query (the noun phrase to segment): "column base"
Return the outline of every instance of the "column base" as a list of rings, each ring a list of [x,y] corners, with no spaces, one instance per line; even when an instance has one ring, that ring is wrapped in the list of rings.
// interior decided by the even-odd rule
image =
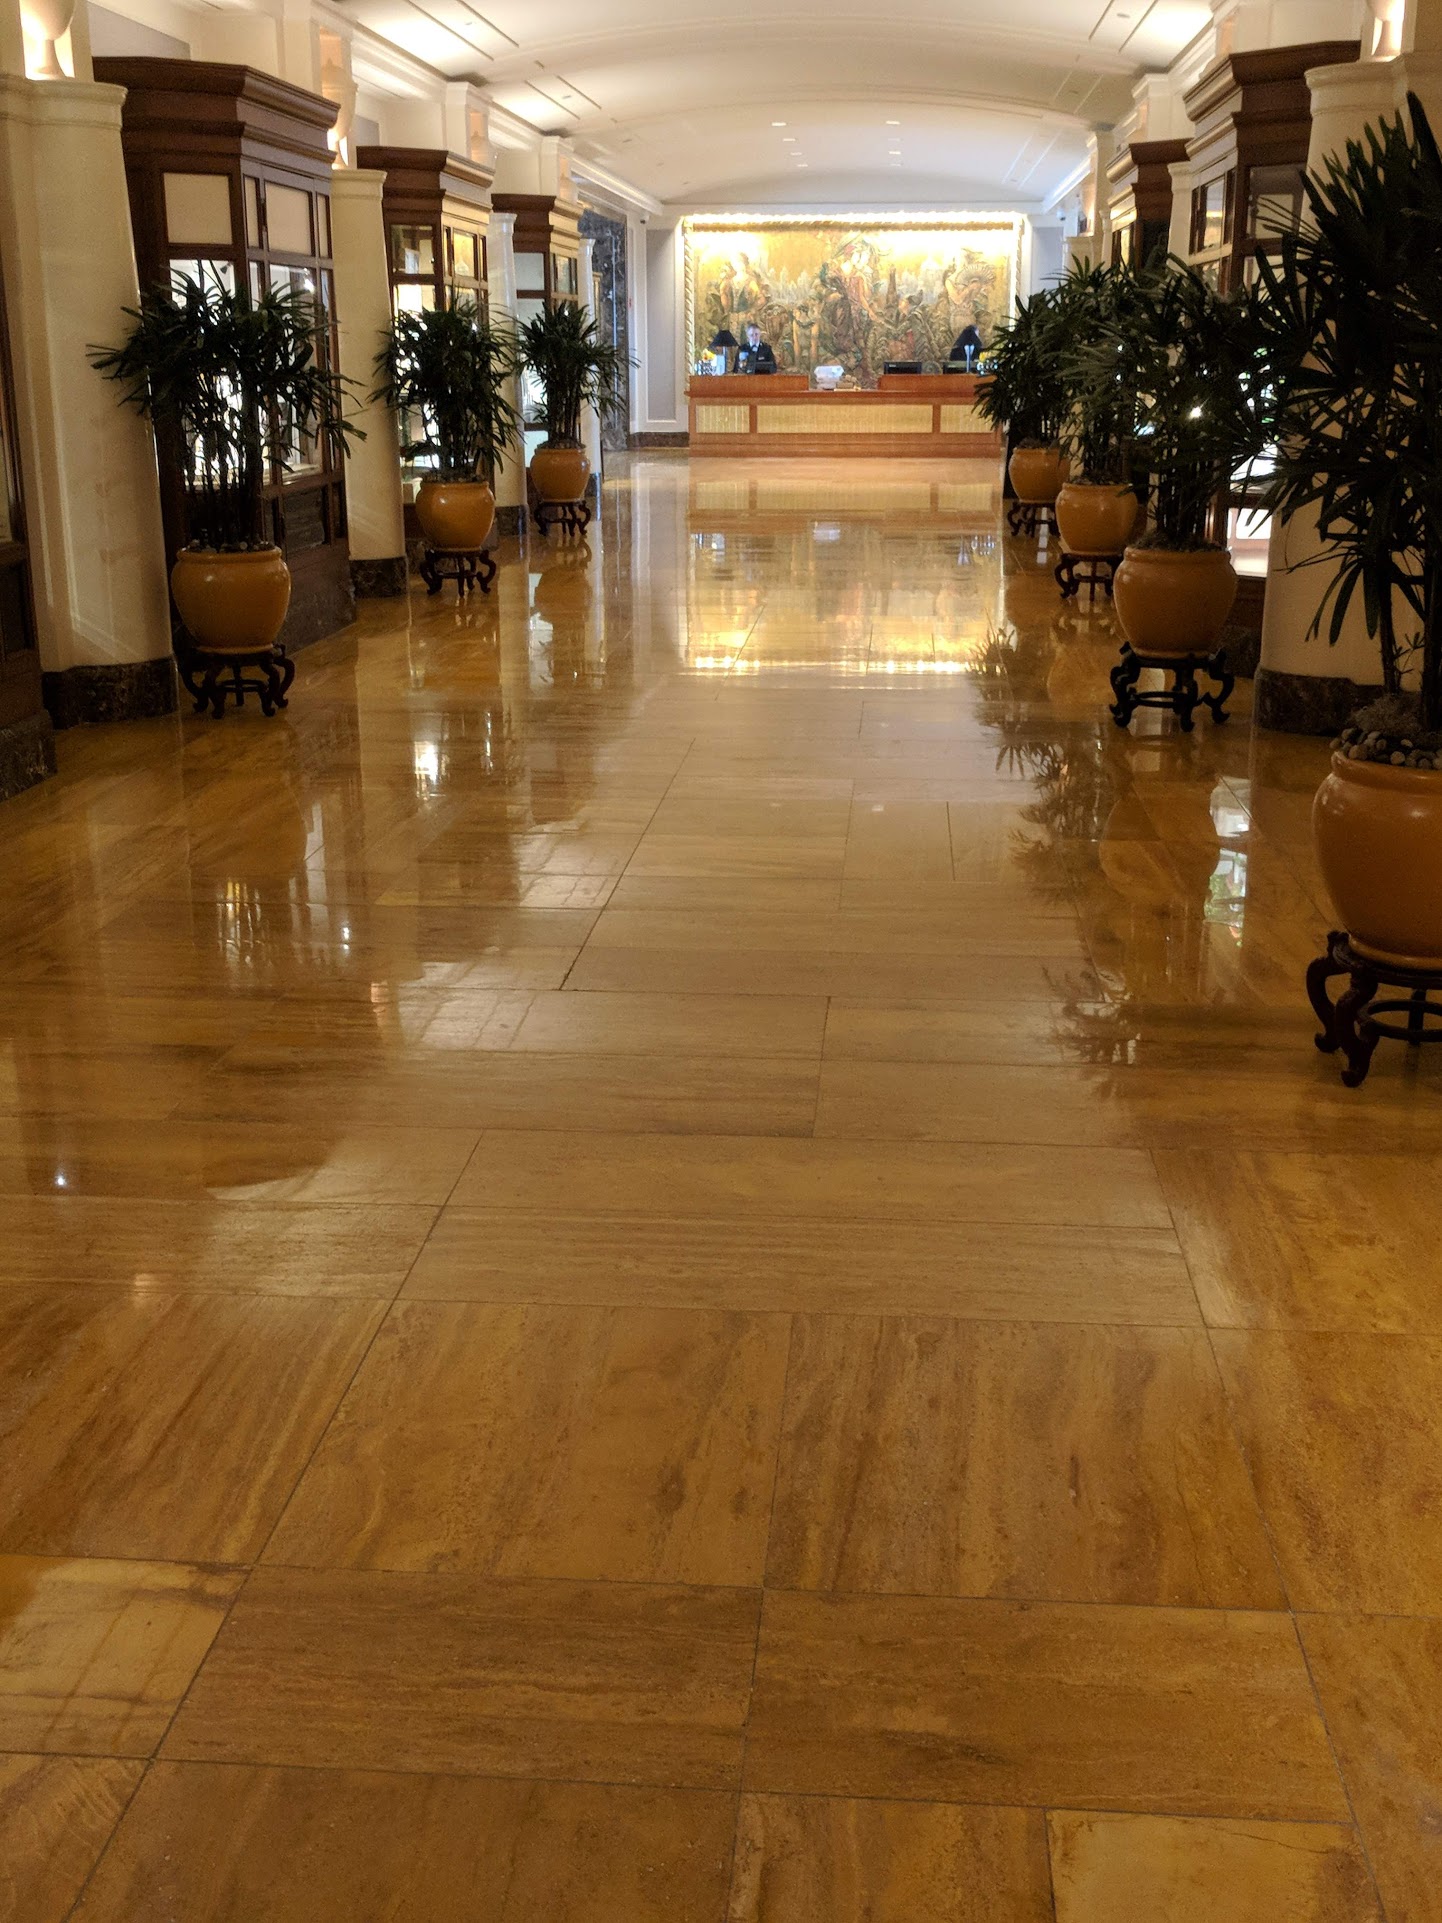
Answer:
[[[639,431],[628,434],[628,447],[633,450],[686,449],[689,445],[689,432],[685,430],[675,431]]]
[[[154,718],[176,712],[178,700],[174,657],[167,656],[142,662],[80,665],[61,671],[42,674],[43,699],[55,728],[67,728],[79,725]]]
[[[1257,726],[1277,731],[1324,736],[1336,735],[1355,710],[1382,696],[1382,687],[1359,684],[1346,677],[1305,675],[1262,667],[1255,676],[1253,716]]]
[[[393,557],[360,559],[353,556],[349,562],[353,591],[358,598],[403,598],[408,594],[409,570],[406,555]]]
[[[495,531],[499,534],[513,538],[519,538],[524,532],[526,512],[522,505],[498,505],[495,511]]]
[[[56,754],[50,717],[42,712],[0,727],[0,800],[6,800],[39,783],[56,771]]]

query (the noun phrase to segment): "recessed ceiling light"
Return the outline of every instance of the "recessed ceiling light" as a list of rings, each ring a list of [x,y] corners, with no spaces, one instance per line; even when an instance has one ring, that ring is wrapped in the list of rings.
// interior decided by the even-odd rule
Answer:
[[[771,123],[774,129],[784,127],[788,124],[783,120],[776,120]]]
[[[894,158],[899,158],[901,154],[901,150],[888,150],[890,156]]]
[[[810,165],[804,161],[802,161],[797,164],[802,168],[806,168]]]
[[[892,119],[888,119],[883,123],[888,126],[898,126],[902,123],[898,120]]]
[[[789,135],[783,135],[783,144],[795,144],[797,137]]]

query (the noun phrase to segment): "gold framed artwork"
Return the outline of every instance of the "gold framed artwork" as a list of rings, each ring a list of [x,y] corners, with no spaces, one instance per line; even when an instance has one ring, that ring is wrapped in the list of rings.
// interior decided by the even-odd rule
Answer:
[[[996,324],[1010,313],[1015,299],[1021,223],[1019,217],[898,219],[737,216],[689,218],[683,223],[690,357],[693,366],[723,327],[740,339],[753,321],[773,348],[781,371],[808,372],[815,366],[837,361],[863,387],[874,387],[886,361],[911,360],[939,364],[964,326],[974,323],[987,343]]]

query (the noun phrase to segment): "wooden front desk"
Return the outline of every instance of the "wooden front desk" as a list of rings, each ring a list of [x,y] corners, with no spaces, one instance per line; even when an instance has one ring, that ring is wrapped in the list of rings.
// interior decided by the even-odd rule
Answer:
[[[803,374],[766,376],[696,376],[688,386],[690,451],[696,453],[728,456],[851,455],[985,457],[1001,453],[1001,437],[976,413],[975,400],[981,377],[962,375],[883,375],[876,390],[818,391]]]

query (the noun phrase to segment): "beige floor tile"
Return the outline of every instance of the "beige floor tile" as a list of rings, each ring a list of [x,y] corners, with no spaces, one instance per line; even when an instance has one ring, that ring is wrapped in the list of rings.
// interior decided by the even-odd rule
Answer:
[[[1408,1155],[1357,1154],[1355,1148],[1334,1153],[1246,1153],[1225,1149],[1159,1153],[1156,1164],[1209,1322],[1221,1326],[1442,1334],[1442,1266],[1432,1194],[1417,1179],[1417,1161]]]
[[[164,1748],[166,1758],[594,1780],[698,1788],[733,1788],[739,1776],[743,1727],[755,1649],[758,1597],[752,1591],[639,1585],[480,1581],[475,1578],[273,1569],[253,1574],[210,1659],[191,1689]]]
[[[730,1217],[735,1220],[790,1217],[1098,1226],[1171,1230],[1171,1216],[1145,1151],[979,1144],[959,1156],[949,1144],[865,1142],[774,1137],[622,1135],[602,1133],[487,1130],[451,1198],[457,1206],[536,1210],[552,1207],[560,1195],[576,1212]]]
[[[443,1214],[405,1285],[407,1298],[788,1311],[911,1313],[1011,1320],[1196,1326],[1201,1322],[1189,1278],[1169,1231],[952,1223],[914,1225],[887,1220],[757,1219],[499,1213],[450,1207]]]
[[[143,1764],[114,1759],[14,1755],[0,1757],[0,1912],[20,1923],[63,1923],[140,1778]]]
[[[827,1018],[824,998],[796,999],[648,994],[593,994],[563,992],[535,996],[511,1046],[518,1051],[578,1052],[736,1056],[801,1055],[819,1058]]]
[[[174,1564],[0,1556],[0,1750],[130,1757],[149,1756],[165,1732],[241,1584],[242,1574]]]
[[[435,1209],[419,1205],[311,1207],[289,1204],[277,1207],[86,1197],[24,1195],[0,1197],[0,1295],[11,1284],[114,1284],[137,1290],[198,1289],[245,1293],[382,1297],[394,1294],[409,1270],[435,1218]]]
[[[1350,1828],[1327,1824],[1262,1823],[1053,1811],[1049,1816],[1052,1872],[1056,1897],[1056,1923],[1100,1923],[1124,1917],[1146,1923],[1382,1923],[1363,1852]]]
[[[55,1195],[221,1202],[401,1204],[443,1204],[477,1143],[478,1130],[278,1127],[263,1123],[148,1122],[142,1129],[130,1122],[74,1117],[0,1121],[0,1195]]]
[[[1390,1923],[1432,1923],[1442,1880],[1442,1827],[1438,1820],[1439,1759],[1442,1743],[1442,1621],[1352,1616],[1303,1616],[1299,1627],[1323,1712]]]
[[[1218,1359],[1293,1608],[1426,1614],[1436,1610],[1442,1572],[1442,1338],[1265,1332],[1217,1332],[1214,1338]]]
[[[245,1917],[272,1923],[353,1923],[383,1911],[388,1923],[450,1923],[479,1916],[498,1923],[722,1923],[735,1800],[717,1793],[358,1772],[162,1764],[154,1766],[76,1914],[76,1923],[136,1923],[148,1915],[184,1917],[186,1923],[234,1923]]]
[[[788,1318],[685,1312],[497,1308],[407,1302],[389,1317],[272,1540],[266,1560],[314,1566],[746,1585],[762,1579],[789,1334]]]
[[[919,1317],[800,1317],[794,1335],[767,1581],[777,1587],[1147,1604],[1280,1608],[1285,1603],[1205,1334],[1177,1329],[1101,1329],[967,1324]]]
[[[1347,1810],[1291,1622],[1279,1614],[871,1597],[829,1597],[770,1592],[766,1598],[747,1744],[746,1787],[761,1791],[1036,1805],[1058,1805],[1345,1822]]]
[[[1044,1821],[1041,1812],[932,1804],[748,1795],[742,1799],[728,1923],[820,1923],[820,1919],[866,1919],[866,1923],[1053,1923]]]
[[[255,1295],[175,1294],[66,1288],[0,1291],[0,1547],[6,1553],[248,1563],[258,1555],[384,1313],[379,1303]]]
[[[553,1126],[649,1131],[809,1134],[815,1111],[817,1063],[808,1058],[628,1053],[496,1052],[475,1057],[456,1051],[368,1060],[355,1052],[276,1047],[237,1049],[207,1083],[203,1094],[178,1112],[188,1120],[279,1120],[297,1126],[342,1113],[356,1126],[413,1125],[458,1128]]]

